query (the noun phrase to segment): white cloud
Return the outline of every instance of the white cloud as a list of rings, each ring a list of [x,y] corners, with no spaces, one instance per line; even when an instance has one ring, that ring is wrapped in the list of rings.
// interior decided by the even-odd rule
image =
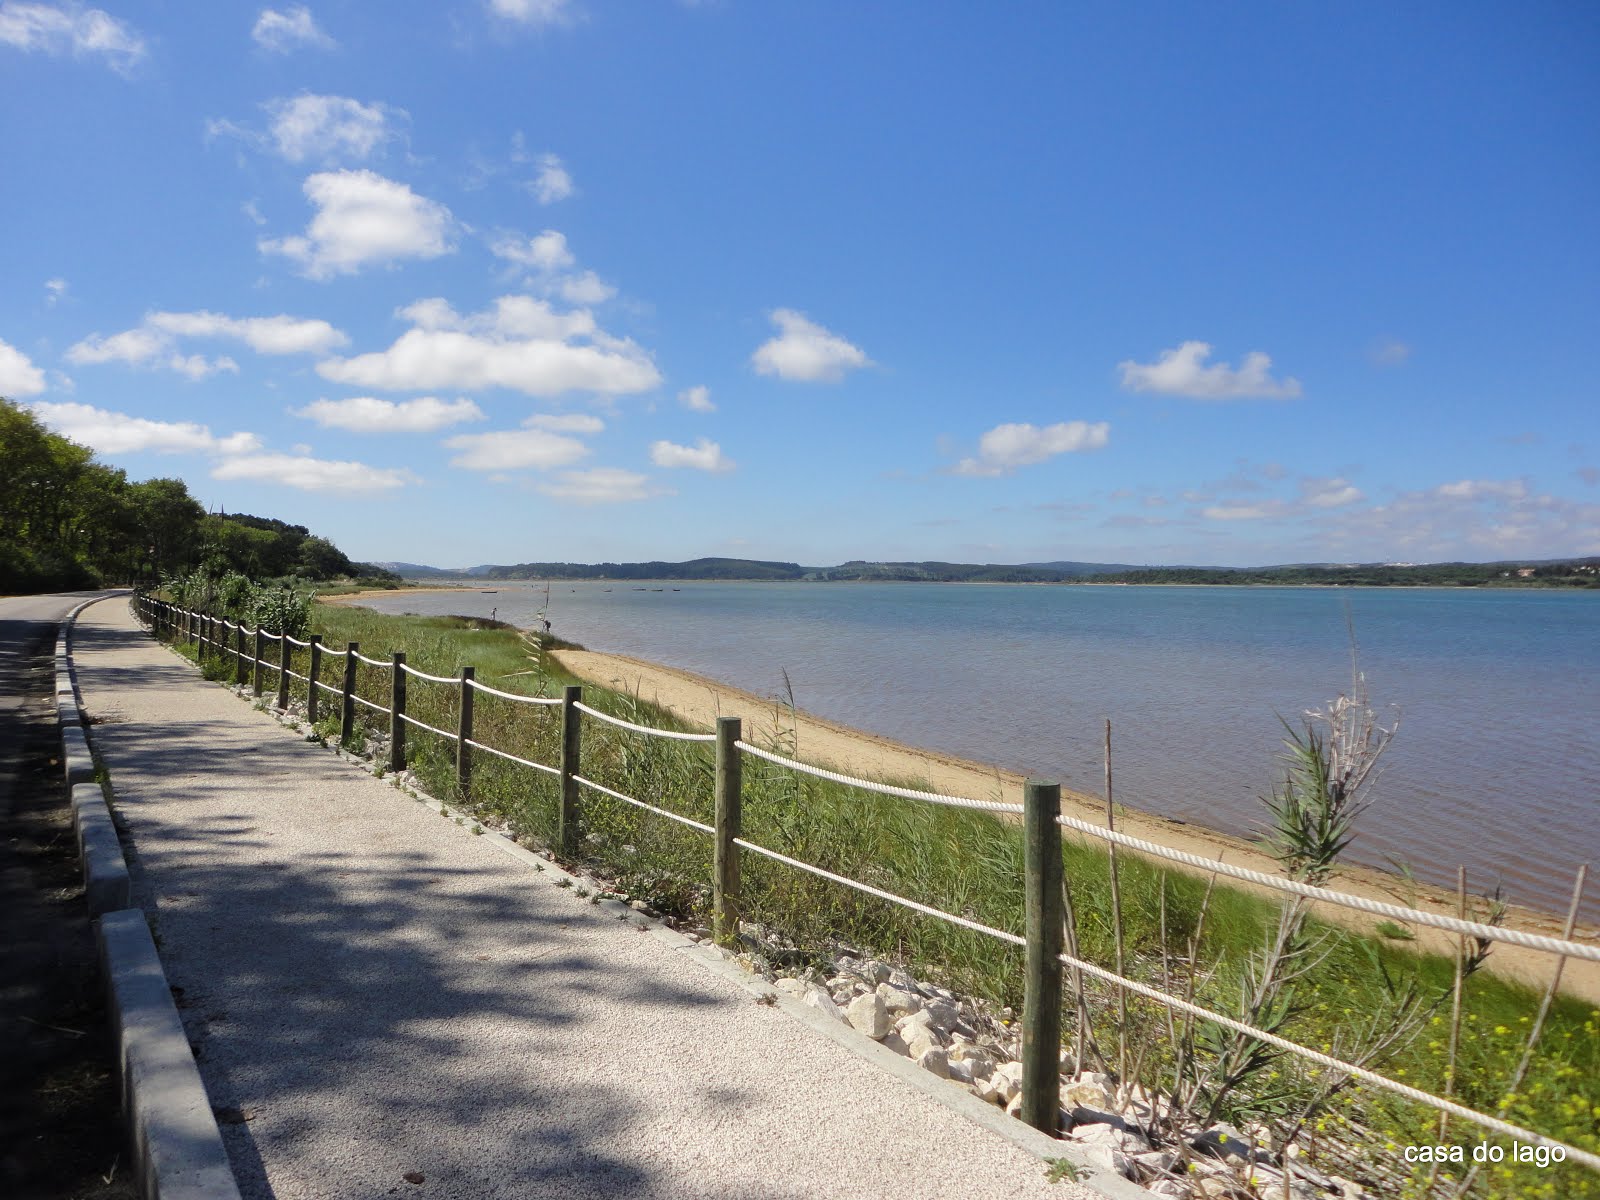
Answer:
[[[540,204],[547,205],[566,199],[573,195],[575,187],[571,176],[558,156],[549,153],[540,155],[538,176],[527,185]]]
[[[65,296],[68,290],[68,284],[65,279],[57,277],[46,281],[45,285],[46,291],[46,305],[52,307]]]
[[[843,378],[846,371],[869,365],[870,361],[862,350],[813,322],[794,309],[776,309],[769,316],[781,333],[760,346],[751,357],[757,372],[790,380],[819,382],[835,382]]]
[[[100,56],[118,73],[127,74],[146,56],[144,40],[134,29],[101,10],[83,7],[80,3],[50,4],[7,0],[0,4],[0,42],[28,52],[36,51],[53,55],[70,54],[78,58]]]
[[[632,341],[607,335],[586,310],[558,313],[548,303],[525,295],[501,296],[491,311],[461,317],[442,299],[421,300],[400,312],[414,324],[388,350],[326,361],[317,367],[324,378],[351,385],[389,390],[475,390],[502,387],[549,398],[573,390],[615,395],[642,392],[658,386],[661,379],[649,355]]]
[[[210,360],[201,355],[185,355],[176,351],[172,338],[161,331],[143,327],[106,337],[92,335],[69,348],[66,355],[69,361],[79,364],[98,364],[116,361],[132,366],[171,370],[195,381],[220,372],[238,372],[236,361],[225,355]]]
[[[153,312],[146,317],[145,329],[177,337],[230,338],[242,341],[259,354],[282,355],[301,353],[323,353],[348,343],[348,336],[324,320],[293,317],[283,314],[268,317],[232,318],[222,314],[202,310],[191,312]]]
[[[710,389],[703,385],[698,385],[679,392],[677,397],[680,404],[685,408],[695,412],[707,413],[716,412],[716,406],[710,398]]]
[[[1326,478],[1308,478],[1301,481],[1302,497],[1307,505],[1318,508],[1335,508],[1357,502],[1365,498],[1362,492],[1342,477]]]
[[[679,445],[664,440],[653,442],[650,448],[651,461],[656,465],[665,468],[688,468],[717,473],[730,472],[737,465],[724,457],[719,444],[704,438],[699,438],[693,447]]]
[[[1266,504],[1257,504],[1255,505],[1229,505],[1208,507],[1202,510],[1204,517],[1216,520],[1249,520],[1264,519],[1274,514],[1272,507]]]
[[[1398,367],[1408,362],[1413,348],[1407,343],[1391,338],[1382,340],[1373,346],[1370,353],[1371,361],[1376,365],[1382,367]]]
[[[209,427],[198,423],[157,421],[101,409],[86,404],[34,402],[30,408],[51,428],[75,441],[107,454],[150,452],[157,453],[244,454],[259,450],[261,443],[256,434],[244,432],[221,437],[214,436]]]
[[[322,460],[306,456],[280,453],[266,453],[226,458],[211,470],[212,478],[220,480],[241,480],[279,484],[304,491],[357,493],[387,491],[419,481],[413,473],[403,468],[380,468],[353,461]]]
[[[1466,479],[1438,486],[1433,493],[1442,499],[1476,501],[1489,499],[1518,500],[1527,496],[1526,484],[1519,480],[1500,481]]]
[[[311,420],[326,428],[336,428],[365,433],[426,433],[464,422],[483,420],[485,415],[475,403],[464,397],[449,402],[430,396],[398,402],[370,397],[354,397],[340,400],[320,399],[292,412],[296,416]]]
[[[430,259],[452,252],[455,222],[447,207],[414,193],[408,186],[364,169],[314,173],[305,182],[303,191],[317,211],[304,234],[258,242],[261,252],[281,255],[298,263],[306,277],[323,280],[337,274],[352,274],[367,266],[411,258]]]
[[[274,150],[287,161],[297,163],[310,159],[333,161],[344,158],[365,159],[373,155],[393,136],[390,120],[391,116],[403,118],[405,113],[378,102],[365,104],[348,97],[303,93],[294,97],[275,99],[264,104],[269,117],[269,134]]]
[[[450,465],[470,470],[485,471],[505,471],[523,469],[545,470],[570,464],[590,454],[589,448],[578,439],[535,428],[456,436],[443,442],[447,449],[459,451],[450,461]]]
[[[43,371],[34,365],[24,353],[0,339],[0,395],[13,399],[37,394],[45,390],[45,377]]]
[[[652,486],[647,476],[618,468],[594,468],[585,470],[561,472],[555,482],[540,483],[537,490],[553,497],[584,505],[641,501],[657,496],[671,494],[670,490]]]
[[[489,0],[488,7],[496,16],[531,26],[562,24],[571,19],[570,0]]]
[[[1129,360],[1118,364],[1125,390],[1173,395],[1212,400],[1253,397],[1290,398],[1299,396],[1303,388],[1293,377],[1277,381],[1270,376],[1271,358],[1263,352],[1252,352],[1246,355],[1237,371],[1223,363],[1204,365],[1212,350],[1211,344],[1199,341],[1186,341],[1178,348],[1161,352],[1156,364],[1142,365]]]
[[[576,259],[562,233],[547,229],[535,237],[527,238],[515,233],[502,234],[490,244],[491,252],[504,260],[529,269],[531,275],[527,281],[548,295],[557,295],[569,303],[586,307],[605,302],[616,294],[616,289],[603,281],[591,269],[575,274],[563,274],[576,265]]]
[[[980,436],[978,456],[961,459],[952,469],[955,474],[979,477],[990,477],[1010,474],[1019,467],[1036,464],[1059,454],[1102,449],[1109,441],[1109,422],[1070,421],[1039,428],[1029,423],[1009,423],[998,426]]]
[[[281,10],[263,9],[252,31],[252,37],[259,46],[271,52],[286,53],[300,46],[326,50],[335,48],[338,43],[319,27],[307,6],[300,5]]]
[[[603,431],[605,427],[603,419],[589,414],[537,414],[527,418],[522,422],[525,427],[543,429],[563,433],[595,434]]]

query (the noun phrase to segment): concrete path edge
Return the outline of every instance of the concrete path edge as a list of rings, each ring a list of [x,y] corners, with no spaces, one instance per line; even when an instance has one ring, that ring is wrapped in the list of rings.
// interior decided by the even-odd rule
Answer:
[[[143,911],[131,906],[131,881],[110,808],[96,774],[70,652],[71,630],[77,616],[99,598],[81,603],[61,621],[56,644],[56,693],[63,748],[62,769],[71,792],[72,811],[100,963],[117,1050],[122,1109],[136,1178],[144,1200],[240,1200],[237,1184]]]

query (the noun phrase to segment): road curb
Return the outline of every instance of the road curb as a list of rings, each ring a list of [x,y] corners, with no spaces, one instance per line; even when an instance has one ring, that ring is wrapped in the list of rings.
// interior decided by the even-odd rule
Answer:
[[[83,602],[62,620],[56,644],[56,694],[63,749],[63,771],[71,791],[72,814],[83,868],[87,900],[94,923],[100,966],[116,1043],[123,1117],[140,1193],[144,1200],[240,1200],[237,1183],[143,910],[132,907],[131,880],[106,793],[98,783],[71,656],[71,634],[75,620],[89,605],[113,595]]]

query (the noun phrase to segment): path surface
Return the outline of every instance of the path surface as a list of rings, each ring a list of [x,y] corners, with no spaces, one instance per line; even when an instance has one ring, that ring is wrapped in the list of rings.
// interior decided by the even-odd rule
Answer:
[[[628,923],[604,915],[542,875],[224,692],[139,631],[122,599],[93,605],[80,619],[74,645],[83,694],[130,833],[136,893],[152,924],[245,1197],[619,1197],[1091,1197],[1073,1183],[1046,1184],[1040,1160],[975,1125]]]

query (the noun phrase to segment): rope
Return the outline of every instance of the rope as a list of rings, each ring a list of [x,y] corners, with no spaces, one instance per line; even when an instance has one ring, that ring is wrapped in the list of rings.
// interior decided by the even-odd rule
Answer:
[[[342,696],[342,689],[325,683],[320,680],[316,682],[316,686],[326,692],[336,695]]]
[[[789,857],[737,837],[734,844],[785,864],[876,897],[1019,946],[1027,947],[1026,939],[1021,937],[890,893]]]
[[[389,710],[387,706],[371,702],[357,694],[352,693],[351,697],[355,702],[373,710],[388,714]]]
[[[593,708],[581,702],[576,702],[574,707],[583,712],[613,725],[648,735],[678,740],[700,742],[714,742],[717,735],[677,732],[635,724]]]
[[[454,740],[458,738],[458,734],[448,732],[415,719],[404,713],[400,713],[400,719],[405,723],[434,733],[439,736]]]
[[[292,678],[307,682],[309,682],[308,677],[285,667],[286,674]]]
[[[502,691],[488,686],[475,680],[469,680],[469,686],[479,691],[517,702],[541,705],[559,705],[563,703],[562,699],[556,698],[536,697]]]
[[[692,819],[652,805],[612,790],[578,775],[573,775],[574,781],[619,800],[632,804],[659,815],[706,833],[715,834],[714,828]]]
[[[372,666],[382,668],[389,668],[393,666],[392,662],[387,662],[366,657],[357,651],[353,656],[358,660]]]
[[[302,641],[289,635],[286,639],[289,643],[297,647],[303,648],[307,648],[312,644],[308,641]]]
[[[1385,1089],[1401,1096],[1476,1123],[1485,1128],[1517,1140],[1563,1149],[1568,1157],[1600,1171],[1600,1156],[1560,1141],[1474,1110],[1301,1045],[1143,984],[1063,952],[1058,959],[1063,963],[1167,1006],[1224,1026],[1252,1038]]]
[[[1318,887],[1193,855],[1066,816],[1057,818],[1061,825],[1100,839],[1127,846],[1151,855],[1282,891],[1378,915],[1475,937],[1501,941],[1525,947],[1592,961],[1600,962],[1600,946],[1588,946],[1570,941],[1426,912]]]
[[[949,806],[988,811],[1022,814],[1024,810],[1018,805],[956,797],[898,787],[862,779],[826,770],[777,755],[741,740],[735,743],[740,749],[765,760],[833,782],[856,787],[892,796]]]
[[[510,761],[524,765],[557,777],[561,775],[560,770],[535,761],[525,759],[471,739],[467,739],[466,745]]]
[[[432,675],[413,668],[408,664],[402,664],[402,669],[406,674],[429,681],[439,683],[459,683],[459,679],[455,677],[445,677]]]

